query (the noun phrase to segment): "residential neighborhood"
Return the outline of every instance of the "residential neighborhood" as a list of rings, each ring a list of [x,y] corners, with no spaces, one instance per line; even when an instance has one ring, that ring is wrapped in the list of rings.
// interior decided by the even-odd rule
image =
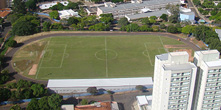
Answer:
[[[221,62],[220,58],[221,46],[221,2],[214,0],[0,0],[0,81],[0,110],[112,110],[221,110]]]

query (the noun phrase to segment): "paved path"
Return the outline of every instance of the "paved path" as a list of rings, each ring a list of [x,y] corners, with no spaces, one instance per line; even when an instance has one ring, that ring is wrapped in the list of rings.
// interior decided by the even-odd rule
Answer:
[[[37,80],[29,78],[26,77],[22,75],[17,73],[13,68],[11,64],[11,60],[13,56],[21,47],[34,41],[39,40],[44,38],[60,36],[99,36],[112,35],[110,36],[119,35],[152,35],[165,36],[173,39],[177,39],[180,38],[174,35],[169,33],[151,32],[134,32],[130,33],[124,32],[98,32],[100,33],[94,32],[90,32],[78,33],[74,32],[72,33],[58,33],[54,34],[54,33],[47,35],[43,35],[38,37],[32,38],[23,42],[21,45],[21,46],[16,47],[10,50],[5,56],[7,61],[6,64],[7,64],[5,68],[9,70],[10,74],[11,72],[12,74],[16,80],[22,79],[34,82],[39,83],[46,85],[47,83],[47,81],[43,80]],[[198,47],[188,40],[181,39],[181,43],[182,42],[184,43],[195,51],[201,50]]]

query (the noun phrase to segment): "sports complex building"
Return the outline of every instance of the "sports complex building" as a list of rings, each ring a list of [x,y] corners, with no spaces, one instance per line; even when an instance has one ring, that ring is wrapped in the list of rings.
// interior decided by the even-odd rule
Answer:
[[[147,88],[152,88],[153,84],[152,78],[150,77],[140,77],[136,78],[117,78],[99,79],[50,79],[48,80],[48,84],[47,86],[50,92],[55,93],[74,93],[87,92],[87,88],[90,87],[96,87],[99,91],[99,89],[104,90],[118,91],[123,90],[134,90],[137,85],[141,85],[146,87]]]

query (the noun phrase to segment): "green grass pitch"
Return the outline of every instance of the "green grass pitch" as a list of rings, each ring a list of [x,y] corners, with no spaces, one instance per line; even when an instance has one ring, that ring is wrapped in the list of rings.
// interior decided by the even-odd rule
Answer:
[[[68,37],[58,37],[46,38],[47,42],[46,46],[44,48],[42,56],[40,61],[38,65],[38,69],[35,76],[36,79],[46,80],[47,79],[58,79],[81,78],[109,78],[132,77],[153,77],[154,61],[155,55],[168,52],[162,45],[177,45],[184,44],[176,40],[165,37],[155,36],[147,36],[90,36]]]

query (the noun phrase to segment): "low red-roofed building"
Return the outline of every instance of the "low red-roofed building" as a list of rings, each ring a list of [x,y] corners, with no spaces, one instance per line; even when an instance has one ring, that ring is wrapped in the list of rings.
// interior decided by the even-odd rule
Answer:
[[[0,9],[0,16],[1,18],[5,18],[10,14],[11,10],[10,8],[3,8],[5,9]]]
[[[94,104],[86,105],[84,105],[76,106],[74,110],[119,110],[117,102],[95,102]]]

